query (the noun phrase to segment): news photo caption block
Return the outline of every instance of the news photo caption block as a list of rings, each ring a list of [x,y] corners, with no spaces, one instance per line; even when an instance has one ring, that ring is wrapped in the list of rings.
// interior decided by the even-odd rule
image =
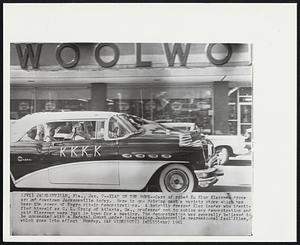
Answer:
[[[251,193],[204,193],[182,194],[142,193],[133,192],[115,193],[105,192],[101,193],[91,192],[12,192],[12,203],[12,235],[251,235]]]

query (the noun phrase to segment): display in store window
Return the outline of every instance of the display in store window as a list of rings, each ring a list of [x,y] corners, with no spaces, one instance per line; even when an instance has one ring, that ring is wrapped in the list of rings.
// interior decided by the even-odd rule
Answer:
[[[54,101],[47,101],[45,102],[44,111],[48,112],[55,111],[56,111],[56,102]]]
[[[212,97],[212,93],[210,88],[165,86],[139,88],[135,86],[131,88],[129,86],[125,88],[112,87],[108,89],[107,107],[109,111],[116,111],[135,115],[147,119],[155,121],[159,120],[162,121],[170,120],[178,122],[188,120],[198,125],[201,129],[207,133],[212,133],[212,120],[213,116]]]

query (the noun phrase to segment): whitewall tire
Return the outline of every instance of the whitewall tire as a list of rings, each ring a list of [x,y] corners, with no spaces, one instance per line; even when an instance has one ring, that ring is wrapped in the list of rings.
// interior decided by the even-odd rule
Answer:
[[[193,174],[188,168],[183,165],[177,164],[171,164],[167,166],[161,171],[161,172],[159,176],[159,187],[162,192],[192,192],[195,188],[195,179]]]

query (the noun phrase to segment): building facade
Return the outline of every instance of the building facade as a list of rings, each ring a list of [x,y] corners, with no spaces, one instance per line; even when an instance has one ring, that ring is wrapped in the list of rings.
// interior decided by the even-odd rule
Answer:
[[[11,118],[16,119],[30,113],[45,111],[92,110],[106,110],[122,112],[136,115],[147,119],[159,121],[190,122],[195,122],[204,134],[231,134],[235,135],[244,134],[246,129],[251,128],[252,118],[252,49],[250,44],[220,44],[178,43],[174,44],[160,43],[12,43],[11,47],[10,96]]]

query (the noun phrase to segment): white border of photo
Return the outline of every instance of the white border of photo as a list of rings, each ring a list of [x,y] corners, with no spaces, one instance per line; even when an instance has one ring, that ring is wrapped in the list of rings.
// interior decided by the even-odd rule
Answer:
[[[51,242],[56,241],[77,242],[81,241],[98,242],[113,241],[117,242],[130,241],[296,241],[296,140],[297,135],[296,126],[296,54],[296,4],[153,4],[27,4],[4,4],[4,77],[3,81],[4,95],[3,101],[4,135],[3,150],[4,154],[3,201],[3,241],[36,241]],[[253,235],[244,237],[236,236],[94,236],[10,236],[9,156],[10,148],[9,140],[10,126],[9,120],[10,42],[103,42],[176,42],[209,43],[216,42],[253,43],[253,89],[254,93],[253,104],[254,145]]]

